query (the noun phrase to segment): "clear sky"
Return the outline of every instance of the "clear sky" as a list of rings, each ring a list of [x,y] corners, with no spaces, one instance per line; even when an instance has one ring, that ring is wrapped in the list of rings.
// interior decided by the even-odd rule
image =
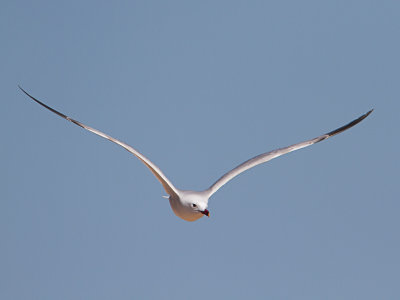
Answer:
[[[2,0],[0,6],[1,65],[0,74],[2,104],[0,162],[0,299],[386,299],[400,299],[399,137],[400,1],[125,1],[32,1]],[[261,165],[237,177],[214,195],[209,202],[210,217],[189,224],[173,215],[161,185],[141,162],[121,148],[65,121],[32,102],[16,88],[18,84],[49,105],[85,123],[123,140],[139,150],[157,164],[178,188],[200,190],[206,188],[225,172],[252,156],[310,138],[341,126],[373,108],[375,112],[359,125],[336,137]]]

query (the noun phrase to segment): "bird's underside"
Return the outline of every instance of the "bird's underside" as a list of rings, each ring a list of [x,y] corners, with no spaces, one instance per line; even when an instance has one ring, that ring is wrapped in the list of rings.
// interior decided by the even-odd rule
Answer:
[[[314,138],[287,147],[281,148],[258,155],[244,162],[228,172],[221,177],[207,189],[202,192],[181,190],[175,187],[159,168],[146,157],[131,146],[102,132],[73,119],[62,113],[48,106],[32,96],[19,86],[19,88],[31,99],[47,109],[61,117],[91,132],[119,145],[134,155],[147,166],[154,175],[160,182],[168,194],[171,207],[175,214],[182,219],[189,221],[194,221],[205,215],[209,216],[209,211],[207,210],[209,198],[220,188],[229,181],[238,175],[247,170],[258,165],[285,154],[314,144],[322,141],[347,130],[364,120],[373,110],[369,111],[365,114],[345,125],[339,128]]]

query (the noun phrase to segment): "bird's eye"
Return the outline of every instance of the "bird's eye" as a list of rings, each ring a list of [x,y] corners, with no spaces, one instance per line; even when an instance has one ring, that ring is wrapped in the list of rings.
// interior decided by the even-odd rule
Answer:
[[[195,208],[198,206],[196,204],[192,204],[192,207]]]

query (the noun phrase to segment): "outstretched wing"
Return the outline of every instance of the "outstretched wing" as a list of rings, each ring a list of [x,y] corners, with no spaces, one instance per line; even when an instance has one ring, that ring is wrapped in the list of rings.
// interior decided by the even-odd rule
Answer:
[[[33,100],[42,106],[61,117],[87,130],[108,140],[121,146],[128,151],[134,155],[147,166],[150,170],[160,182],[163,186],[165,190],[169,195],[173,195],[178,196],[178,191],[158,167],[142,154],[129,145],[114,138],[96,129],[90,127],[80,122],[75,120],[52,108],[48,106],[32,96],[19,86],[18,86],[23,92]]]
[[[337,129],[325,134],[315,138],[299,143],[286,147],[278,149],[265,153],[261,154],[246,161],[235,168],[228,172],[216,181],[207,191],[211,197],[216,191],[229,181],[241,173],[249,169],[258,165],[269,161],[275,158],[288,153],[317,143],[342,132],[354,126],[360,122],[368,116],[373,110],[373,109],[349,123]]]

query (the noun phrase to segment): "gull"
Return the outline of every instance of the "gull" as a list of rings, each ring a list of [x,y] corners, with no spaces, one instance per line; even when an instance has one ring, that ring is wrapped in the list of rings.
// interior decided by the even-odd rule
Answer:
[[[327,139],[338,134],[343,132],[359,123],[372,113],[373,109],[362,115],[358,118],[343,126],[327,133],[311,139],[285,147],[273,150],[256,156],[248,160],[237,166],[222,176],[207,189],[202,191],[182,190],[175,187],[159,168],[145,156],[135,149],[127,144],[100,131],[71,118],[64,114],[52,108],[35,98],[25,91],[22,87],[18,86],[28,97],[42,106],[61,117],[81,127],[122,147],[137,157],[141,162],[145,164],[159,181],[169,196],[162,196],[168,199],[171,207],[176,216],[180,217],[184,220],[192,222],[197,220],[205,215],[209,217],[208,204],[209,198],[224,185],[238,175],[245,171],[258,165],[269,161],[280,156],[299,149],[304,148]]]

